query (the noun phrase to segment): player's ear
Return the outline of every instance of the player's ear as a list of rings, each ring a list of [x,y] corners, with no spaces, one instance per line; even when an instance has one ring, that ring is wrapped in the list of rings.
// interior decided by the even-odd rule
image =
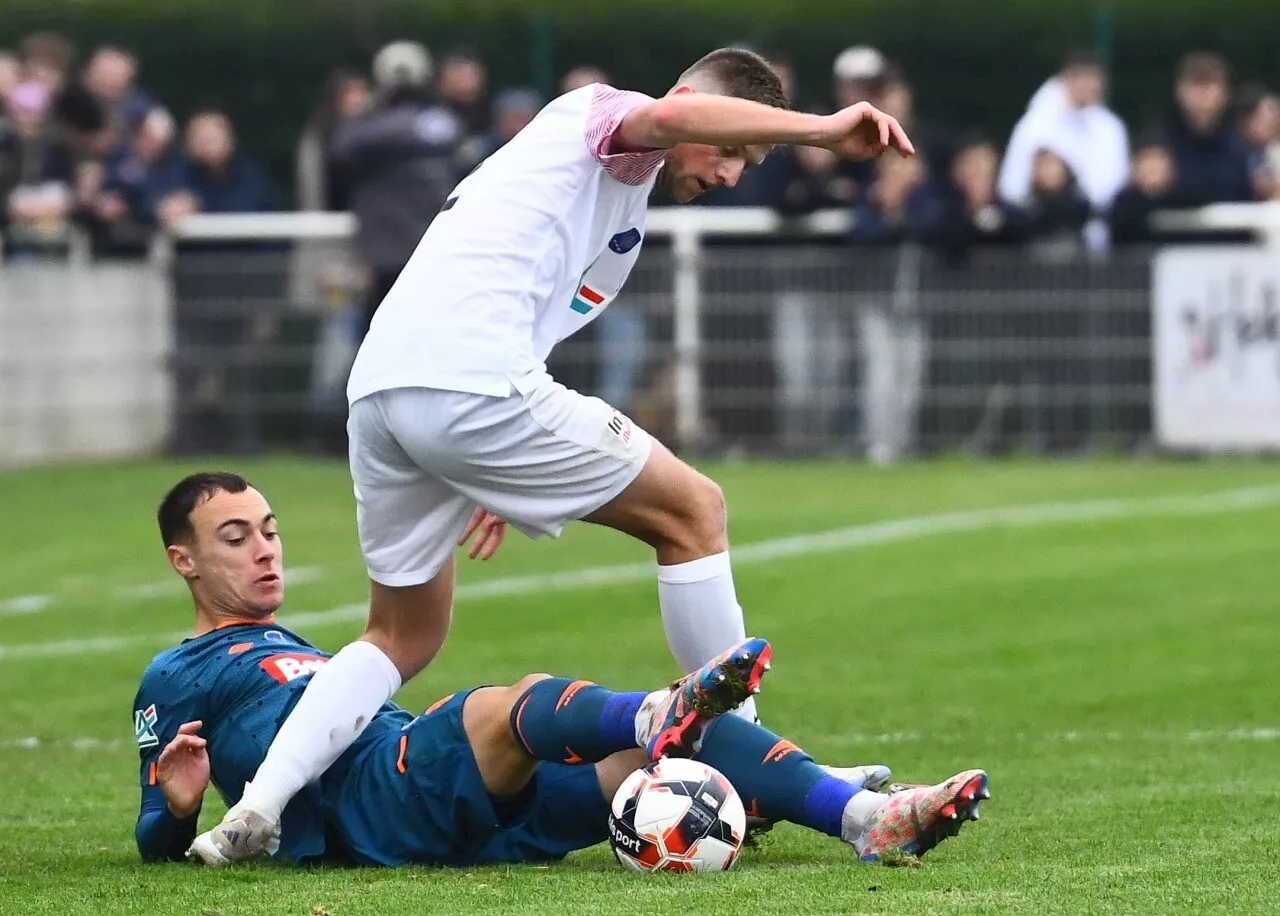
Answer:
[[[696,92],[696,90],[691,87],[683,85],[679,85],[670,94],[675,95],[687,94]]]
[[[195,577],[195,563],[190,549],[183,545],[175,545],[167,547],[167,555],[172,568],[185,579],[189,579]]]

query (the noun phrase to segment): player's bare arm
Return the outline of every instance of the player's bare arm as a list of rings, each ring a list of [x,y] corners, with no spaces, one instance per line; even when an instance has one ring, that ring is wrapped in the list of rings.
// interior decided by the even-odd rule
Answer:
[[[681,143],[698,143],[721,146],[792,144],[826,148],[849,160],[870,159],[892,147],[903,155],[913,155],[914,148],[898,121],[864,101],[827,116],[786,110],[738,98],[677,89],[675,93],[632,110],[624,117],[613,137],[617,151],[636,151],[669,148]]]

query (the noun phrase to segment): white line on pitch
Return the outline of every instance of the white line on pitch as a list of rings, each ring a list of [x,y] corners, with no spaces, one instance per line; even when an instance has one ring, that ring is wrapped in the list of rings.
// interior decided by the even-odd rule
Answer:
[[[734,566],[769,562],[785,558],[837,552],[949,534],[1146,517],[1199,515],[1262,509],[1280,505],[1280,486],[1231,490],[1211,494],[1100,500],[1001,507],[871,523],[824,532],[772,539],[732,549]],[[556,573],[502,578],[459,586],[455,596],[460,600],[477,600],[496,597],[556,592],[651,580],[656,572],[651,561],[589,568]],[[167,633],[96,637],[30,644],[0,645],[0,661],[110,652],[137,646],[174,644],[190,635],[187,631]],[[368,605],[362,602],[320,611],[281,615],[281,623],[295,630],[363,619]]]
[[[18,596],[0,601],[0,616],[13,616],[35,614],[47,609],[54,601],[53,596],[44,594]]]

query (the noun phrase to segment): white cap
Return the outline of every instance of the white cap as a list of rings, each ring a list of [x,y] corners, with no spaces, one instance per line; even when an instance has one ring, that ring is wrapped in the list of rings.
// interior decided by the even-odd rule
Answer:
[[[871,79],[880,76],[886,68],[887,63],[883,54],[875,48],[865,45],[848,47],[836,57],[833,67],[834,76],[841,81],[854,81]]]
[[[374,57],[372,69],[375,81],[382,89],[397,86],[421,86],[429,82],[433,74],[433,63],[429,52],[421,44],[411,41],[396,41],[381,48]]]

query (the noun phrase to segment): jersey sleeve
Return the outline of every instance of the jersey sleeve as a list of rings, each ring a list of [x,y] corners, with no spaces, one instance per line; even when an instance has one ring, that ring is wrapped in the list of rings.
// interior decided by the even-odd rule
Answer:
[[[157,781],[158,760],[164,748],[176,736],[179,725],[200,717],[190,700],[173,694],[172,684],[164,684],[168,691],[160,690],[150,669],[144,675],[134,704],[133,717],[140,762],[141,806],[135,830],[135,837],[140,855],[144,862],[182,861],[186,850],[196,837],[199,809],[187,818],[179,818],[170,811],[167,800]]]
[[[641,152],[610,153],[614,135],[626,114],[639,106],[655,101],[650,97],[639,92],[620,90],[601,84],[594,86],[594,93],[588,111],[585,127],[585,140],[590,153],[611,177],[627,185],[635,186],[644,185],[664,162],[666,149]]]

